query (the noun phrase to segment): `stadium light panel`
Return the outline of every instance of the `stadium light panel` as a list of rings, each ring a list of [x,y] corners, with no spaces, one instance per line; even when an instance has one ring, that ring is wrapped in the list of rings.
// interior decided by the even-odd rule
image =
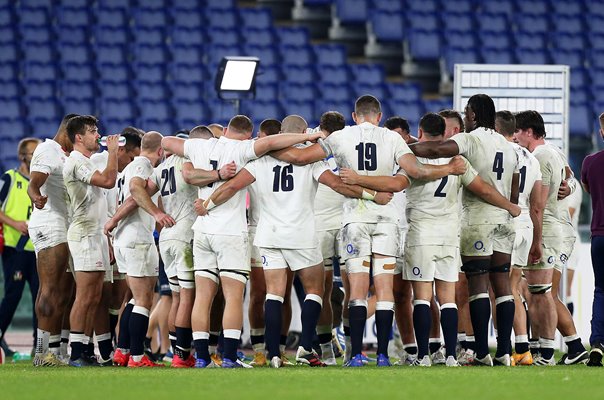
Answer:
[[[260,60],[256,57],[244,57],[226,56],[221,61],[217,73],[215,83],[215,87],[219,97],[222,99],[230,99],[253,98],[255,95],[255,81]]]

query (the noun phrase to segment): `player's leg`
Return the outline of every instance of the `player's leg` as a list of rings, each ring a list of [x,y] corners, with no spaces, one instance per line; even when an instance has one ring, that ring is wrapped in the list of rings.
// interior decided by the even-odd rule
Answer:
[[[445,346],[445,354],[446,360],[445,362],[447,366],[455,366],[459,365],[456,361],[457,325],[458,327],[458,311],[455,302],[455,282],[444,281],[436,278],[435,283],[436,294],[439,300],[441,316],[440,321],[442,328]],[[456,278],[456,272],[452,278]]]
[[[312,366],[325,366],[318,357],[311,346],[317,329],[317,325],[323,304],[325,278],[323,265],[321,261],[320,253],[317,251],[318,260],[308,255],[304,258],[313,261],[320,261],[311,267],[302,268],[298,265],[292,265],[292,268],[296,270],[303,284],[306,295],[302,307],[301,317],[302,325],[302,330],[301,341],[296,356],[296,360],[300,363]],[[299,253],[309,253],[308,249],[296,252]]]
[[[458,310],[458,335],[459,349],[457,357],[460,364],[465,365],[473,363],[475,351],[475,345],[474,332],[471,320],[469,306],[469,296],[468,281],[465,273],[460,271],[458,274],[458,280],[456,284],[455,295],[456,293],[456,302]]]
[[[462,256],[463,266],[464,272],[468,282],[469,306],[471,324],[474,331],[475,343],[475,359],[484,360],[489,365],[492,363],[486,359],[489,355],[488,342],[488,327],[491,313],[490,308],[490,302],[488,293],[489,283],[488,270],[490,263],[490,257]]]
[[[413,295],[411,282],[403,279],[402,272],[394,275],[393,280],[393,288],[395,307],[395,319],[400,333],[403,346],[403,352],[399,363],[402,365],[409,365],[417,358],[417,345],[414,331],[413,320]]]
[[[496,360],[505,358],[503,364],[507,365],[511,363],[509,359],[511,352],[511,336],[513,325],[515,308],[514,297],[511,289],[509,273],[511,265],[511,254],[494,251],[491,260],[491,267],[489,275],[490,281],[495,297],[495,303],[496,311],[495,316],[497,323],[497,341]]]
[[[209,350],[210,312],[213,300],[218,288],[218,278],[217,270],[213,271],[209,270],[196,270],[195,275],[195,298],[192,310],[191,324],[192,326],[192,335],[197,358],[196,367],[206,367],[211,363]]]
[[[572,285],[574,280],[575,270],[575,265],[569,263],[566,270],[567,274],[566,297],[566,306],[571,314],[574,315],[574,301],[572,295]],[[571,264],[572,266],[574,268],[571,268]]]
[[[342,322],[344,338],[345,348],[345,353],[343,361],[344,365],[349,361],[352,355],[351,350],[352,352],[350,329],[349,309],[350,295],[350,284],[345,264],[343,264],[340,269],[340,274],[342,283],[342,287],[344,292],[344,298],[342,306]]]
[[[317,326],[317,335],[321,349],[321,356],[327,365],[335,365],[336,362],[331,342],[332,342],[333,311],[331,301],[333,286],[333,265],[326,265],[324,272],[324,284],[323,305]],[[328,260],[331,262],[332,258],[324,260],[324,264]]]
[[[264,268],[264,279],[266,283],[266,297],[264,307],[265,314],[264,318],[265,322],[265,338],[268,355],[272,367],[281,367],[280,335],[282,329],[283,309],[283,305],[287,284],[287,271],[284,264],[280,264],[280,268],[272,264]]]
[[[80,271],[75,271],[76,279],[76,297],[70,315],[70,331],[71,352],[70,365],[79,366],[87,365],[82,360],[83,349],[89,342],[92,339],[86,335],[90,321],[93,320],[102,294],[102,288],[104,272]]]
[[[539,339],[540,353],[541,357],[547,360],[553,360],[554,342],[555,333],[557,322],[557,316],[553,299],[550,293],[552,285],[553,268],[547,268],[537,269],[532,266],[527,266],[525,274],[531,296],[531,300],[529,304],[529,313],[532,325],[539,334]],[[539,361],[535,358],[535,362]]]
[[[94,325],[94,331],[98,346],[100,355],[99,362],[104,365],[112,365],[113,347],[110,330],[109,309],[111,294],[111,282],[107,280],[108,276],[106,271],[103,284],[101,298],[97,308]]]
[[[144,344],[149,325],[150,310],[153,304],[153,293],[157,278],[156,276],[131,276],[129,272],[128,279],[128,283],[133,295],[134,305],[132,309],[129,321],[130,343],[130,360],[128,366],[137,366],[142,360],[144,356]]]
[[[430,305],[433,293],[433,281],[412,281],[414,298],[413,303],[413,324],[415,331],[415,336],[417,341],[418,351],[417,360],[429,366],[430,365],[429,350],[429,338],[432,321],[432,317],[430,309]]]
[[[577,332],[572,316],[569,310],[561,300],[559,296],[561,277],[561,273],[558,268],[554,268],[553,273],[551,295],[555,304],[557,316],[557,328],[562,335],[567,348],[567,354],[563,355],[560,363],[567,365],[586,362],[588,358],[588,354],[581,341],[581,339]]]
[[[237,349],[241,335],[241,331],[243,324],[243,302],[246,282],[249,273],[241,274],[239,270],[226,270],[222,269],[220,273],[221,286],[225,301],[222,325],[224,338],[223,359],[222,367],[227,367],[229,362],[234,363],[238,361],[237,354]]]
[[[513,355],[516,365],[528,365],[532,364],[532,357],[529,351],[529,344],[527,326],[527,316],[523,300],[521,293],[522,269],[514,264],[510,272],[510,284],[514,298],[515,308],[513,328],[515,335],[515,352]]]
[[[251,263],[250,282],[250,300],[248,312],[248,316],[250,324],[250,338],[253,350],[255,351],[254,359],[250,364],[256,366],[262,366],[266,364],[265,345],[265,332],[264,309],[264,304],[266,296],[266,286],[261,261],[256,259],[256,257],[252,257]]]
[[[379,254],[373,254],[373,278],[375,289],[376,306],[375,307],[375,316],[377,335],[377,344],[378,366],[390,366],[388,354],[388,345],[394,317],[394,296],[393,291],[394,279],[394,275],[396,260],[394,256]]]
[[[431,318],[432,319],[429,338],[429,349],[433,364],[445,364],[444,350],[442,348],[441,332],[440,309],[440,304],[439,306],[440,299],[437,300],[433,294],[430,306]]]
[[[212,360],[217,365],[221,365],[222,361],[222,357],[221,353],[225,349],[218,349],[221,333],[223,330],[222,320],[224,315],[225,303],[224,294],[221,287],[221,283],[220,282],[212,303],[210,313],[209,350]]]
[[[591,258],[594,275],[594,297],[592,311],[590,343],[591,347],[589,360],[587,366],[602,366],[602,360],[604,352],[604,317],[603,313],[604,309],[604,236],[592,236],[591,243]]]

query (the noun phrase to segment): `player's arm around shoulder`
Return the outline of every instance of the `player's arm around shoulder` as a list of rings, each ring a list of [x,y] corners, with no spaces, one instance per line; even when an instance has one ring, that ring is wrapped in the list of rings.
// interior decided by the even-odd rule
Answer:
[[[255,163],[252,162],[247,164],[232,178],[224,183],[214,191],[208,199],[197,199],[195,202],[195,209],[198,215],[204,216],[212,209],[224,203],[234,196],[239,191],[256,181],[255,176],[252,171]]]
[[[161,143],[164,150],[170,153],[175,154],[179,156],[185,156],[185,139],[174,137],[163,137]]]
[[[373,201],[378,204],[385,205],[391,200],[393,196],[392,191],[386,190],[380,191],[368,188],[358,185],[345,184],[341,178],[330,170],[325,170],[318,179],[320,183],[330,187],[333,190],[344,196],[352,198],[360,198]],[[406,185],[401,189],[396,191],[402,190],[408,186],[408,180],[406,180]]]
[[[153,201],[147,189],[151,182],[147,179],[138,176],[134,176],[130,181],[129,186],[132,197],[138,206],[154,217],[157,223],[163,227],[171,227],[176,223],[174,219],[159,208]],[[155,193],[157,190],[157,186],[155,186]]]
[[[397,174],[393,176],[372,176],[360,175],[352,169],[342,168],[340,171],[340,177],[343,182],[350,185],[358,185],[370,189],[383,192],[400,192],[409,186],[410,182],[408,177],[403,174]]]

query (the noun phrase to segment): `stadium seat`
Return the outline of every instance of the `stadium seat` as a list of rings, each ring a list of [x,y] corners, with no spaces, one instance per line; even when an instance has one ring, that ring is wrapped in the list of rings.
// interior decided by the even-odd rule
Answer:
[[[272,45],[276,45],[277,41],[274,30],[272,29],[259,29],[253,27],[249,28],[243,28],[241,35],[245,41],[247,45],[265,46]]]
[[[136,125],[145,131],[151,131],[151,130],[159,132],[165,136],[172,135],[176,130],[173,124],[173,118],[168,119],[146,118],[139,118]]]
[[[438,31],[429,31],[421,29],[410,29],[408,33],[408,37],[409,53],[414,60],[438,60],[441,55],[441,51],[440,36]]]
[[[582,50],[572,50],[554,49],[550,49],[550,58],[554,64],[564,65],[568,65],[572,68],[575,67],[583,67],[585,58],[584,54]]]
[[[49,11],[47,8],[41,7],[32,7],[22,6],[18,8],[19,22],[21,25],[42,26],[50,26]]]
[[[554,14],[550,16],[553,25],[558,32],[562,32],[572,34],[582,34],[585,30],[581,16],[571,16],[558,14]]]
[[[186,82],[172,81],[170,83],[172,94],[172,101],[194,101],[198,102],[202,100],[204,96],[203,86],[201,85],[191,84]]]
[[[0,99],[15,99],[21,96],[22,92],[18,82],[14,80],[4,81],[0,80]]]
[[[24,92],[27,97],[52,98],[57,97],[57,90],[55,82],[50,80],[42,81],[35,79],[25,79],[23,83]]]
[[[389,93],[389,98],[393,100],[408,102],[419,102],[421,99],[421,88],[417,83],[386,83],[387,88]]]
[[[155,46],[147,45],[137,45],[134,50],[135,58],[137,62],[148,64],[161,64],[165,63],[169,61],[169,57],[165,47],[160,45]]]
[[[450,45],[463,48],[473,48],[477,47],[477,36],[474,32],[468,31],[444,30],[443,37],[449,46]]]
[[[63,76],[68,78],[73,81],[83,82],[87,82],[95,79],[95,73],[93,65],[89,63],[61,63],[60,67]]]
[[[591,135],[592,131],[592,126],[591,121],[593,120],[593,116],[587,104],[571,104],[569,110],[569,131],[570,135],[577,136],[587,136]]]
[[[488,32],[480,32],[479,36],[483,46],[492,49],[499,49],[510,50],[512,45],[512,41],[509,35],[504,33],[495,33],[486,31]]]
[[[112,118],[107,118],[103,117],[100,122],[103,128],[103,132],[107,134],[112,134],[121,132],[126,126],[135,126],[136,122],[134,118],[126,118],[122,119]]]
[[[118,27],[102,26],[97,25],[94,30],[94,35],[95,43],[102,45],[124,45],[130,42],[130,38],[128,33],[126,29],[122,27]]]
[[[297,46],[283,45],[280,47],[281,57],[282,61],[284,65],[291,65],[302,66],[309,65],[315,62],[311,47],[309,46]]]
[[[501,13],[496,13],[485,12],[479,13],[476,18],[480,32],[498,32],[503,33],[509,31],[511,27],[508,21],[508,15]]]
[[[153,101],[147,100],[143,100],[139,99],[138,103],[137,103],[140,114],[140,118],[144,119],[148,119],[165,120],[169,118],[174,114],[169,104],[163,99],[158,99]]]
[[[263,46],[255,45],[249,45],[247,44],[243,46],[243,54],[247,56],[255,57],[259,58],[261,64],[268,66],[273,66],[278,64],[280,60],[278,51],[274,46],[268,45]]]
[[[67,97],[61,100],[61,104],[65,114],[70,113],[74,113],[82,115],[97,115],[97,113],[95,105],[95,101],[92,99],[79,99]]]
[[[549,64],[549,58],[547,52],[543,50],[528,48],[517,48],[515,51],[516,59],[519,64]]]
[[[350,69],[354,81],[361,81],[365,83],[372,84],[380,84],[385,82],[385,74],[384,67],[380,64],[351,64]]]
[[[245,28],[270,29],[273,25],[273,20],[271,10],[267,8],[239,8],[239,18],[241,22],[241,26]]]
[[[162,9],[153,9],[143,8],[139,7],[138,9],[134,10],[133,17],[134,24],[136,27],[159,28],[163,27],[168,26],[168,14]]]
[[[423,103],[419,102],[406,102],[395,100],[388,100],[384,103],[386,103],[390,110],[393,115],[397,115],[407,119],[411,123],[413,122],[414,125],[420,120],[424,113]]]
[[[553,47],[564,50],[583,50],[585,47],[585,40],[583,35],[581,34],[556,33],[551,36],[551,43]]]
[[[176,45],[171,48],[172,57],[170,61],[174,63],[195,64],[200,64],[200,65],[205,63],[205,56],[204,47],[201,45]]]
[[[543,51],[547,47],[547,43],[546,36],[541,33],[534,33],[520,30],[515,32],[515,37],[516,47],[527,49],[534,49],[539,51]]]
[[[593,33],[589,35],[588,36],[589,44],[591,48],[591,49],[600,50],[604,49],[604,32],[600,33]],[[603,18],[603,22],[604,24],[604,20]]]
[[[10,43],[2,43],[0,46],[0,63],[16,63],[20,58],[20,53],[18,48],[16,44]]]
[[[335,0],[334,6],[335,8],[335,16],[342,24],[364,24],[368,17],[368,4],[369,0]]]
[[[489,64],[511,64],[515,63],[514,55],[511,50],[507,49],[503,49],[483,47],[481,50],[480,54],[484,63]]]
[[[12,81],[17,79],[17,67],[16,63],[0,63],[0,75],[4,78],[1,80],[6,81]],[[24,69],[31,68],[30,64],[26,64]]]
[[[407,12],[406,17],[407,24],[409,28],[413,28],[427,30],[436,30],[442,26],[438,18],[438,15],[434,13],[421,11],[413,12],[409,11],[411,12]]]
[[[22,48],[23,55],[25,62],[35,62],[44,63],[48,64],[56,61],[56,54],[50,44],[30,44]]]
[[[60,56],[60,62],[64,63],[68,63],[89,62],[93,60],[93,54],[89,45],[77,45],[63,44],[58,47]]]
[[[405,33],[404,29],[403,16],[401,13],[391,12],[384,10],[373,10],[370,15],[370,22],[371,30],[375,36],[379,41],[394,42],[401,42],[405,37]]]
[[[36,62],[26,62],[23,69],[23,78],[26,80],[49,81],[56,81],[58,78],[58,73],[57,69],[54,64],[48,64]],[[0,63],[0,71],[1,75],[6,79],[15,79],[17,76],[11,77],[9,76],[10,70],[4,71]],[[4,65],[10,65],[9,63]]]
[[[200,6],[193,10],[177,8],[175,5],[170,11],[173,21],[175,21],[175,27],[187,28],[192,29],[199,29],[203,27],[205,23],[205,18],[203,12],[203,10]]]
[[[207,35],[210,42],[221,45],[228,46],[237,45],[241,43],[241,38],[239,35],[238,31],[231,28],[214,28],[207,30]]]
[[[22,43],[27,44],[45,44],[50,42],[53,40],[53,36],[49,26],[40,26],[20,25],[19,30],[21,37]],[[17,44],[17,41],[13,42]]]
[[[120,120],[131,120],[136,117],[136,110],[134,106],[131,101],[126,99],[122,100],[118,100],[109,98],[102,98],[100,102],[100,115],[102,115],[104,120],[109,120],[113,119]]]
[[[21,119],[10,120],[6,119],[0,119],[0,138],[16,139],[20,139],[25,136],[30,134],[27,126],[23,120]],[[0,146],[0,147],[4,147],[4,145]]]
[[[281,45],[283,46],[287,45],[292,46],[307,46],[310,42],[309,33],[307,29],[302,27],[278,27],[276,31]]]
[[[399,0],[381,0],[379,1],[374,1],[369,3],[372,8],[375,9],[384,10],[392,12],[400,12],[404,11],[404,3]]]
[[[213,44],[206,47],[206,52],[208,59],[208,66],[210,71],[215,71],[219,63],[223,57],[228,56],[236,56],[242,54],[240,45],[226,46],[218,44]]]
[[[362,82],[356,82],[352,84],[353,98],[357,98],[363,95],[368,94],[372,95],[378,99],[383,100],[387,98],[387,90],[386,86],[382,83],[383,84],[369,84]]]
[[[453,109],[453,99],[450,97],[441,97],[441,98],[426,100],[423,103],[424,108],[425,112],[434,112],[436,113],[442,110],[447,109]]]
[[[42,8],[50,10],[52,3],[47,0],[22,0],[19,2],[19,6],[25,8]]]
[[[445,58],[446,70],[452,77],[454,73],[454,65],[459,63],[468,64],[472,64],[479,63],[480,59],[475,49],[465,49],[457,47],[447,47],[445,50]]]
[[[456,31],[473,32],[475,24],[471,13],[467,12],[451,11],[446,11],[441,14],[442,25],[439,24],[439,26],[443,26],[445,30],[450,31]],[[448,4],[451,2],[446,2],[443,4]]]
[[[198,27],[189,27],[175,26],[171,33],[171,46],[200,46],[206,43],[208,39],[205,35],[204,31]]]
[[[438,11],[439,5],[437,0],[407,0],[407,9],[411,11],[415,11],[434,12]]]
[[[96,10],[95,15],[98,27],[109,27],[119,29],[123,29],[129,25],[129,18],[126,13],[126,9],[108,8],[103,7]]]
[[[585,11],[583,7],[584,1],[573,1],[567,2],[551,1],[550,4],[554,13],[558,15],[579,16],[583,15]]]
[[[274,66],[270,67],[264,66],[260,64],[257,76],[256,77],[256,83],[278,83],[282,80],[282,75],[279,66]]]
[[[76,8],[70,7],[60,6],[56,8],[55,14],[57,19],[57,23],[61,26],[66,27],[86,27],[90,26],[92,22],[92,18],[89,13],[87,8]]]
[[[350,78],[347,66],[338,66],[340,67],[332,66],[318,66],[317,71],[318,75],[321,82],[329,84],[347,84]]]
[[[233,0],[205,0],[206,4],[207,7],[219,9],[232,9],[236,7],[235,1]]]
[[[314,101],[300,101],[293,99],[295,100],[290,100],[282,101],[281,105],[285,115],[290,115],[294,114],[302,116],[306,120],[310,127],[314,127],[318,125],[318,121],[321,114],[316,113],[314,107]]]
[[[0,25],[0,43],[12,43],[17,41],[18,35],[15,27],[11,25],[6,25],[4,26]]]
[[[317,120],[324,112],[331,111],[337,111],[341,113],[344,117],[348,125],[351,125],[353,123],[352,119],[353,105],[350,99],[343,101],[335,101],[332,99],[326,98],[315,100],[315,115],[317,116]]]
[[[183,63],[181,64],[172,64],[170,68],[171,72],[172,78],[175,82],[190,84],[199,84],[209,78],[204,69],[201,65],[191,64],[187,64]]]
[[[353,96],[348,84],[341,84],[325,83],[318,86],[319,93],[322,94],[318,97],[327,98],[336,101],[350,101]]]
[[[21,118],[23,110],[21,104],[20,106],[19,101],[15,101],[15,99],[0,99],[0,120],[17,120]]]
[[[518,0],[515,2],[519,13],[526,14],[544,15],[548,14],[549,10],[548,2],[545,0]]]
[[[514,18],[517,27],[531,33],[539,33],[543,34],[548,33],[550,28],[549,25],[548,20],[546,15],[519,14]]]
[[[175,111],[175,115],[179,125],[188,127],[189,129],[197,125],[206,124],[210,121],[210,113],[203,101],[199,100],[188,101],[184,100],[178,100],[172,103]]]
[[[54,98],[41,98],[34,97],[28,98],[26,106],[28,113],[28,120],[34,120],[51,119],[60,118],[62,114],[58,104]]]
[[[595,15],[604,17],[604,3],[597,1],[586,1],[585,3],[586,9],[586,13],[589,15]]]
[[[133,34],[134,42],[139,45],[162,45],[166,43],[166,33],[164,28],[160,27],[146,28],[141,27],[133,30]]]
[[[134,86],[135,91],[137,95],[137,99],[141,101],[158,101],[164,99],[170,98],[170,93],[167,87],[163,83],[157,82],[136,82]]]
[[[474,11],[474,6],[472,0],[448,0],[441,3],[443,11],[447,13],[459,13],[457,12],[466,13],[470,13]]]
[[[67,79],[60,82],[60,89],[61,97],[71,98],[76,100],[83,99],[91,99],[96,97],[96,90],[94,84],[90,81],[76,81]]]
[[[209,29],[213,29],[219,27],[225,29],[237,29],[240,24],[239,20],[238,15],[235,8],[205,8],[205,20],[207,21]]]
[[[134,96],[134,94],[129,83],[125,81],[117,81],[101,80],[98,86],[101,98],[106,99],[110,99],[119,100],[123,101],[132,99]]]
[[[256,98],[261,99],[275,99],[279,97],[279,85],[276,83],[256,83],[255,90]]]
[[[315,86],[311,84],[304,84],[288,82],[283,82],[280,86],[280,91],[284,100],[291,101],[296,101],[300,102],[309,101],[314,101],[318,94],[317,90]]]
[[[99,74],[99,78],[104,81],[113,82],[128,82],[131,78],[131,74],[128,66],[123,64],[121,65],[108,64],[100,63],[97,69]]]
[[[580,88],[576,89],[571,89],[570,92],[570,103],[573,104],[585,104],[589,102],[591,100],[589,91],[585,88]]]
[[[178,10],[189,11],[194,11],[199,9],[201,5],[205,5],[205,1],[201,2],[203,4],[200,4],[200,0],[180,0],[174,3],[173,7],[180,9]]]
[[[283,113],[280,104],[275,100],[254,99],[256,100],[249,100],[242,102],[242,112],[250,117],[254,121],[258,122],[268,118],[274,118],[278,119]]]
[[[124,46],[118,45],[97,45],[95,48],[96,57],[96,61],[101,63],[106,64],[122,65],[128,63],[127,54]]]
[[[5,159],[15,155],[16,154],[20,138],[0,137],[0,159]]]
[[[315,61],[318,65],[323,66],[345,66],[347,59],[347,54],[346,49],[343,45],[333,44],[322,44],[320,45],[314,45],[313,48],[315,52]]]
[[[145,0],[138,3],[140,7],[145,9],[160,10],[165,8],[167,4],[166,5],[167,1],[165,0]]]
[[[589,62],[591,67],[600,69],[604,68],[604,50],[596,49],[595,49],[589,52]]]
[[[90,34],[89,27],[57,27],[56,29],[59,46],[61,46],[65,44],[70,45],[90,45]]]
[[[570,74],[570,85],[571,89],[575,89],[582,88],[589,86],[590,80],[587,69],[583,67],[579,67],[577,68],[572,68]],[[604,85],[604,80],[603,83]]]

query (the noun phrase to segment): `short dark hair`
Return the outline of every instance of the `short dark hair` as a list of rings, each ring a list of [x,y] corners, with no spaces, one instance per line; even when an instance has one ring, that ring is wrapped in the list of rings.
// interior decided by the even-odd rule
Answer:
[[[476,127],[480,127],[494,129],[495,127],[495,106],[493,101],[491,97],[485,94],[477,94],[470,97],[468,101],[468,105],[474,113],[476,118]]]
[[[371,95],[363,95],[358,98],[355,103],[355,113],[360,116],[372,114],[377,114],[381,113],[381,105],[378,99]]]
[[[533,130],[533,134],[536,139],[545,138],[546,136],[544,121],[541,115],[537,111],[531,110],[526,110],[515,114],[516,125],[516,129],[526,130],[530,128]]]
[[[512,136],[516,130],[516,120],[514,116],[510,111],[506,110],[496,112],[496,123],[499,127],[499,133],[505,136]]]
[[[266,119],[261,122],[259,127],[259,131],[264,133],[268,136],[278,134],[281,130],[281,122],[275,119]]]
[[[70,119],[67,123],[66,129],[68,137],[71,143],[75,143],[75,138],[76,134],[81,134],[85,133],[86,126],[97,126],[98,121],[96,117],[89,115],[79,115]]]
[[[203,125],[199,125],[192,128],[189,132],[188,137],[192,139],[209,139],[214,138],[212,132],[207,126]]]
[[[337,111],[327,111],[321,115],[320,122],[320,129],[330,134],[336,131],[342,130],[345,126],[345,120],[344,115]]]
[[[241,134],[249,133],[253,132],[253,124],[249,117],[242,115],[237,115],[232,117],[228,125],[228,129]]]
[[[438,112],[439,115],[446,119],[457,119],[457,123],[458,122],[460,127],[460,131],[463,132],[465,129],[463,119],[461,115],[458,111],[451,109],[444,109]]]
[[[66,127],[68,122],[73,118],[79,116],[78,114],[70,113],[68,114],[67,114],[63,117],[57,130],[57,134],[58,134],[64,131],[66,132]]]
[[[440,136],[444,135],[445,131],[446,125],[444,118],[436,113],[430,112],[421,117],[419,123],[419,127],[423,132],[429,136],[434,137]]]
[[[405,118],[398,116],[394,116],[387,119],[384,124],[384,127],[390,130],[393,130],[399,128],[405,132],[410,134],[410,127],[408,122]]]

